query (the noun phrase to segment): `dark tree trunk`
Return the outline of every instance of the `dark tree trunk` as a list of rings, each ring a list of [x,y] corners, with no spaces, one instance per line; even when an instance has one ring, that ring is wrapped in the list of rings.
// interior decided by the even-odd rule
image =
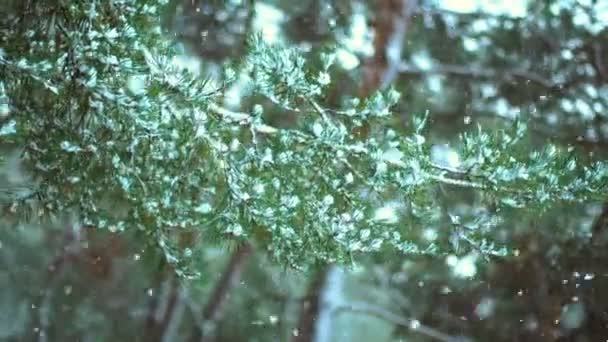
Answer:
[[[202,315],[202,326],[199,326],[191,337],[189,341],[210,341],[213,335],[213,324],[221,317],[224,305],[229,296],[231,290],[239,279],[246,262],[252,251],[252,246],[246,243],[241,245],[234,251],[228,264],[220,279],[213,290],[208,301],[203,310]]]
[[[292,342],[327,342],[331,341],[332,335],[331,333],[334,327],[333,320],[336,308],[340,306],[342,301],[343,277],[343,271],[336,266],[330,265],[320,270],[311,285],[307,295],[302,302],[302,307],[299,324]]]

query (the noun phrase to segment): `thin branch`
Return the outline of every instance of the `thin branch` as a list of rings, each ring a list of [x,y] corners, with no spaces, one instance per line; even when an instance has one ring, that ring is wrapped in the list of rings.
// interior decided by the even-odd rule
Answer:
[[[318,114],[322,117],[323,121],[327,124],[331,124],[331,121],[330,121],[328,116],[324,109],[313,99],[311,98],[306,98],[308,101],[313,107]]]
[[[462,175],[466,175],[469,173],[465,170],[464,170],[453,168],[446,166],[441,165],[431,162],[430,165],[434,168],[443,171],[456,174]]]
[[[209,109],[214,112],[220,115],[224,119],[230,122],[237,122],[243,124],[249,124],[253,118],[250,114],[241,112],[237,112],[229,110],[214,103],[209,103]]]
[[[585,134],[568,136],[567,135],[559,134],[559,127],[552,127],[537,121],[527,127],[529,130],[537,135],[540,135],[554,141],[558,141],[563,144],[570,145],[576,145],[586,150],[604,150],[608,151],[608,140],[592,140],[584,137]],[[462,112],[444,112],[432,117],[435,123],[450,124],[462,116]],[[516,118],[491,114],[484,112],[478,112],[475,116],[484,119],[496,119],[511,123],[515,122]]]
[[[422,324],[416,319],[404,317],[400,315],[391,312],[379,306],[367,303],[358,302],[360,303],[343,304],[335,309],[335,313],[352,312],[365,314],[376,317],[396,325],[404,327],[413,332],[416,332],[442,342],[464,342],[463,338],[450,336],[435,329]]]
[[[560,85],[541,75],[531,71],[514,69],[508,70],[499,70],[463,65],[458,65],[444,64],[436,65],[428,69],[423,69],[407,63],[402,63],[399,68],[400,73],[419,76],[437,74],[441,74],[477,78],[501,78],[509,80],[514,79],[519,79],[533,82],[545,88],[557,89]]]
[[[253,129],[257,132],[265,134],[271,134],[275,133],[280,130],[267,124],[253,124],[253,119],[252,115],[247,113],[241,112],[232,111],[218,105],[214,103],[209,103],[209,109],[219,115],[225,120],[232,123],[238,123],[241,125],[253,125]]]
[[[8,187],[0,187],[0,204],[11,204],[16,202],[24,201],[36,197],[38,194],[38,190],[33,186],[12,186]]]
[[[441,183],[458,186],[463,187],[479,189],[484,189],[487,187],[480,183],[463,180],[450,178],[439,175],[436,175],[428,173],[427,172],[426,176],[440,183]]]
[[[463,17],[475,19],[478,18],[488,19],[489,18],[500,19],[504,19],[512,21],[520,21],[523,19],[516,17],[512,17],[505,14],[498,14],[487,12],[482,11],[468,12],[460,12],[443,8],[438,7],[422,6],[418,6],[414,11],[413,16],[426,15],[436,15],[443,16],[448,15],[456,17]]]

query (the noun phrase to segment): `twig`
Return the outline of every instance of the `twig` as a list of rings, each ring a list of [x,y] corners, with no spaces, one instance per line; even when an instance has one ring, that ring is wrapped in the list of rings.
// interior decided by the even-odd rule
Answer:
[[[517,17],[513,17],[505,14],[496,14],[488,12],[481,11],[467,12],[460,12],[443,8],[426,6],[418,6],[414,11],[414,16],[423,15],[436,15],[443,16],[448,15],[458,17],[464,17],[473,19],[482,18],[486,19],[490,17],[498,19],[504,19],[514,21],[521,21],[522,19]]]
[[[413,331],[442,342],[463,342],[463,338],[456,338],[429,327],[422,324],[416,319],[404,317],[389,311],[381,307],[372,304],[359,302],[359,303],[344,304],[336,308],[336,313],[349,312],[361,313],[373,316],[379,318],[396,325],[401,326]]]
[[[446,184],[458,186],[463,187],[479,189],[484,189],[486,188],[483,184],[475,182],[468,181],[457,179],[450,178],[439,175],[436,175],[428,173],[425,175],[438,182]]]
[[[555,141],[559,141],[563,144],[570,144],[579,146],[587,150],[608,150],[608,140],[593,140],[585,138],[583,134],[575,136],[568,136],[559,134],[559,127],[551,127],[536,121],[534,125],[529,125],[529,130],[537,134]],[[451,123],[458,117],[462,115],[460,112],[445,112],[445,113],[433,116],[433,122]],[[482,118],[503,120],[508,123],[512,123],[517,119],[504,116],[501,116],[482,112],[476,114],[476,116]]]
[[[247,124],[251,122],[252,118],[251,114],[241,112],[237,112],[229,110],[214,103],[209,103],[209,109],[214,112],[218,114],[230,122],[238,122],[243,124]]]
[[[270,125],[262,124],[256,124],[253,122],[253,118],[251,114],[240,112],[232,111],[213,103],[209,103],[209,109],[219,115],[225,120],[232,123],[238,123],[242,125],[252,125],[253,129],[257,132],[265,134],[271,134],[275,133],[280,130]]]
[[[11,204],[15,202],[24,201],[33,198],[38,195],[38,190],[32,186],[13,186],[9,187],[0,187],[0,204]]]
[[[368,179],[361,174],[345,157],[343,160],[341,160],[354,175],[358,177],[360,181],[361,181],[366,185],[370,187],[374,187],[373,186],[368,180]]]
[[[469,173],[465,170],[457,169],[458,168],[453,168],[446,166],[441,165],[431,162],[430,165],[434,168],[451,173],[463,175],[467,175]]]
[[[528,70],[519,70],[515,69],[509,70],[498,70],[462,65],[456,65],[444,64],[436,65],[428,69],[420,68],[407,63],[402,63],[399,68],[400,74],[419,75],[419,76],[435,74],[443,74],[476,78],[496,78],[500,77],[506,79],[521,79],[525,81],[530,81],[538,84],[546,88],[557,89],[560,85],[555,83],[541,75]]]
[[[327,124],[331,124],[331,122],[325,111],[315,100],[311,98],[307,98],[308,102],[312,105],[316,112],[322,117],[323,121]]]

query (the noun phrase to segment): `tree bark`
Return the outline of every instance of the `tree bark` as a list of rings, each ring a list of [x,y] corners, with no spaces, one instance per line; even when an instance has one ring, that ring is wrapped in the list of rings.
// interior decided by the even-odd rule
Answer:
[[[222,310],[231,290],[239,279],[246,262],[252,251],[252,246],[247,243],[241,245],[234,251],[228,264],[220,279],[213,290],[208,301],[203,310],[202,315],[202,326],[199,326],[191,337],[190,341],[197,341],[206,342],[211,340],[213,336],[213,324],[222,316]]]
[[[417,0],[382,0],[377,1],[376,14],[374,26],[374,56],[367,61],[364,66],[364,70],[363,85],[360,94],[362,96],[368,96],[377,90],[387,87],[398,76],[401,66],[401,59],[404,48],[408,25],[417,5]]]
[[[608,203],[604,203],[601,214],[596,218],[592,227],[592,244],[596,245],[600,245],[608,241],[607,230],[608,232]]]
[[[309,292],[302,304],[302,310],[298,327],[294,335],[293,342],[328,342],[332,341],[332,331],[334,326],[333,321],[335,309],[340,306],[343,301],[342,296],[344,277],[343,271],[334,265],[330,265],[321,270],[311,285]]]
[[[173,312],[177,301],[180,285],[172,270],[170,270],[165,260],[160,262],[152,290],[158,292],[152,296],[149,306],[144,329],[144,341],[156,342],[161,341],[164,332]]]

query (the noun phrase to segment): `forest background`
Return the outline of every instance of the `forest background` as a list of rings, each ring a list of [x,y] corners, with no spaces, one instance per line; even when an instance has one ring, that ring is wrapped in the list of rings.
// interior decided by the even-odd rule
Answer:
[[[362,0],[255,0],[231,1],[155,0],[6,0],[0,3],[0,228],[0,338],[11,341],[199,340],[214,341],[602,341],[608,338],[608,232],[608,2],[597,0],[500,1]]]

